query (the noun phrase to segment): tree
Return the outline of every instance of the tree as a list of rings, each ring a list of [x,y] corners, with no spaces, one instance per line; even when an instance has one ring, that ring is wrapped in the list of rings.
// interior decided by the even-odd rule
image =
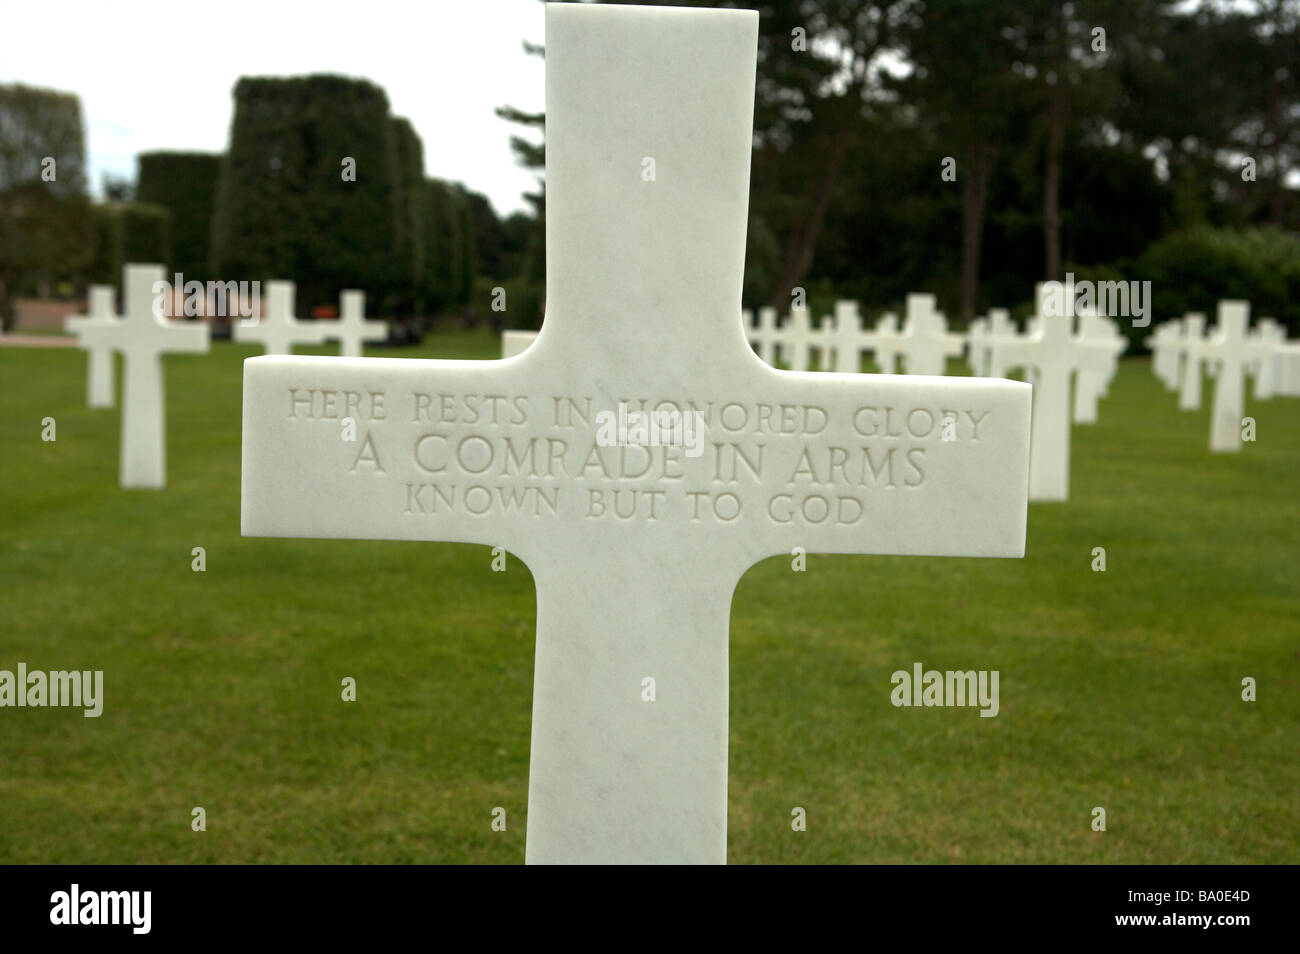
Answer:
[[[1004,143],[1015,134],[1017,119],[1023,119],[1025,110],[1021,87],[1011,68],[1016,54],[1002,28],[1014,15],[1018,0],[952,0],[948,3],[926,5],[907,18],[902,41],[912,70],[904,77],[892,84],[920,125],[929,126],[929,138],[937,143],[945,161],[951,159],[961,197],[960,314],[967,323],[974,317],[977,302],[983,233],[991,177]],[[933,182],[942,182],[940,156],[933,156]]]
[[[463,301],[464,258],[466,249],[465,217],[461,212],[458,192],[451,184],[438,179],[428,179],[425,184],[425,228],[427,236],[425,275],[427,300],[432,311],[439,312]]]
[[[424,271],[426,259],[427,223],[423,210],[423,194],[425,186],[423,144],[408,119],[395,117],[391,121],[395,154],[396,184],[393,192],[397,274],[393,283],[392,302],[397,314],[415,315],[424,309]]]
[[[222,158],[219,154],[188,152],[153,152],[139,154],[135,198],[139,202],[163,208],[169,212],[171,266],[189,280],[206,281],[216,276],[211,270],[211,222]]]
[[[879,79],[883,59],[895,43],[898,24],[916,0],[788,0],[758,4],[760,22],[755,117],[754,187],[761,197],[752,207],[781,239],[784,249],[782,271],[767,300],[774,308],[789,305],[791,289],[808,275],[826,217],[839,186],[846,159],[868,120],[882,107]],[[731,6],[753,6],[748,3],[727,3]]]
[[[397,203],[393,197],[399,179],[397,151],[384,90],[366,81],[328,75],[286,78],[241,78],[236,85],[230,147],[221,170],[212,241],[215,264],[225,279],[262,280],[291,276],[299,283],[298,306],[303,313],[315,304],[334,304],[342,287],[362,288],[378,302],[410,273],[398,259]]]
[[[55,281],[74,275],[90,260],[91,219],[85,189],[84,136],[79,99],[73,94],[15,84],[0,86],[0,323],[9,315],[11,299],[21,286],[48,296]]]

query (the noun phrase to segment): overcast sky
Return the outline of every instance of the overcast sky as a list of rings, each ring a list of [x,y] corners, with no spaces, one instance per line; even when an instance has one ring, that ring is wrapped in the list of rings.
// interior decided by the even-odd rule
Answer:
[[[3,15],[0,82],[19,82],[77,93],[81,99],[91,185],[98,193],[102,171],[135,178],[135,154],[155,150],[224,151],[228,142],[234,82],[242,75],[285,75],[328,72],[369,79],[386,90],[394,115],[409,117],[424,143],[426,172],[486,194],[501,215],[524,207],[519,193],[536,187],[533,175],[517,166],[507,140],[521,128],[496,118],[493,108],[507,104],[538,112],[544,106],[544,65],[540,57],[524,54],[521,41],[544,41],[544,5],[536,0],[216,0],[108,0],[50,3],[0,0]]]

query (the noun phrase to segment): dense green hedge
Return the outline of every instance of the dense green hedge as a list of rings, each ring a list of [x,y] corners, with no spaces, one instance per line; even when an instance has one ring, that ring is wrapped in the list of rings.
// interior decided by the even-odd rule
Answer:
[[[284,78],[240,78],[234,90],[235,106],[230,145],[220,174],[212,241],[214,264],[223,280],[292,279],[298,283],[297,307],[302,314],[317,304],[336,303],[340,288],[362,288],[377,302],[401,284],[404,272],[395,256],[397,246],[395,186],[397,159],[385,92],[370,82],[330,75]],[[355,162],[355,181],[344,181],[345,158]]]
[[[1156,320],[1179,316],[1188,311],[1204,311],[1212,322],[1219,299],[1236,298],[1252,302],[1252,320],[1267,315],[1286,324],[1292,337],[1300,334],[1300,237],[1272,228],[1238,230],[1199,227],[1167,235],[1148,247],[1131,267],[1132,277],[1151,281]]]
[[[136,201],[163,207],[171,213],[171,267],[182,273],[187,281],[193,279],[204,281],[217,277],[211,272],[210,249],[211,223],[217,183],[222,161],[222,155],[190,152],[155,152],[139,154]]]

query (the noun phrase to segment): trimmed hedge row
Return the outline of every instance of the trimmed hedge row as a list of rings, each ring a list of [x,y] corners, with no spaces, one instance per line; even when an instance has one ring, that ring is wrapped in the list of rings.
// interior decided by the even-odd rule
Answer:
[[[138,158],[138,177],[135,196],[137,201],[164,208],[171,213],[171,267],[189,279],[205,281],[213,277],[210,258],[210,236],[216,189],[222,161],[221,155],[191,152],[154,152],[140,154]]]

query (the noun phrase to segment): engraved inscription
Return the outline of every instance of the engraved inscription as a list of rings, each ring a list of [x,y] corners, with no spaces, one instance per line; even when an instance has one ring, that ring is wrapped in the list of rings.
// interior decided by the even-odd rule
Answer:
[[[873,510],[888,506],[889,495],[922,493],[935,467],[961,468],[962,447],[986,441],[997,425],[989,409],[861,402],[848,407],[692,398],[624,397],[618,401],[619,413],[695,415],[705,439],[694,457],[681,445],[631,441],[614,445],[599,439],[598,422],[612,410],[590,395],[426,392],[290,387],[284,397],[290,423],[307,428],[347,417],[357,421],[357,439],[347,450],[346,470],[413,519],[452,515],[656,522],[661,520],[721,524],[756,520],[779,526],[851,526],[870,519]]]

